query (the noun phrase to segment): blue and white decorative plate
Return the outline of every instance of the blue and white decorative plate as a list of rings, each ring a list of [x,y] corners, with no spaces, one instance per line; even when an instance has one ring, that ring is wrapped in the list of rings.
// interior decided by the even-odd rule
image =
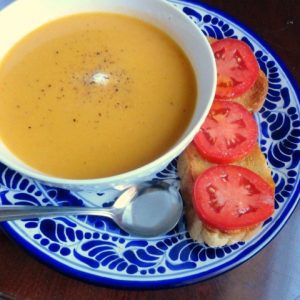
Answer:
[[[248,242],[217,248],[213,248],[192,241],[187,232],[184,220],[171,232],[165,236],[146,240],[133,238],[119,229],[108,219],[97,217],[76,217],[46,218],[3,223],[3,228],[21,245],[41,260],[62,272],[78,278],[100,284],[123,287],[139,288],[144,287],[150,288],[157,287],[176,286],[204,280],[222,273],[235,267],[252,257],[274,238],[288,220],[299,200],[300,181],[299,177],[300,143],[299,93],[295,83],[279,60],[263,42],[246,28],[219,12],[187,1],[171,0],[174,5],[192,18],[205,34],[217,38],[232,37],[241,39],[250,45],[258,59],[261,69],[267,74],[269,81],[269,89],[265,105],[255,117],[260,125],[260,133],[259,140],[262,150],[267,157],[276,185],[276,211],[273,217],[266,221],[261,232]],[[114,191],[99,193],[75,192],[44,186],[9,169],[5,165],[0,165],[0,203],[20,205],[80,205],[93,206],[101,204],[105,207],[111,205],[118,193]],[[155,176],[179,185],[176,169],[176,161],[173,161],[168,167]],[[11,1],[0,0],[0,8]]]

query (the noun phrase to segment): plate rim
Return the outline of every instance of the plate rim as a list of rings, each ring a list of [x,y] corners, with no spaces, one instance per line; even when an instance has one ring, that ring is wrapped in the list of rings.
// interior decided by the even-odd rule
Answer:
[[[159,289],[184,286],[190,284],[201,282],[211,279],[227,272],[241,265],[249,260],[262,250],[279,234],[295,211],[300,201],[300,197],[295,191],[300,190],[300,180],[284,210],[278,219],[273,225],[269,232],[265,234],[262,238],[246,249],[241,252],[231,260],[210,270],[204,272],[177,278],[167,279],[136,281],[128,281],[104,277],[100,275],[96,275],[77,270],[74,268],[60,262],[42,252],[35,247],[24,238],[15,232],[9,221],[0,225],[4,232],[32,256],[51,268],[68,276],[90,283],[118,288],[141,289]],[[296,80],[283,61],[271,47],[260,36],[234,17],[227,13],[219,9],[204,3],[200,3],[196,0],[169,0],[174,3],[176,2],[191,4],[195,6],[201,7],[209,11],[227,19],[248,33],[270,53],[281,68],[287,79],[291,85],[296,95],[296,99],[300,106],[300,90]],[[8,5],[13,2],[12,0]]]

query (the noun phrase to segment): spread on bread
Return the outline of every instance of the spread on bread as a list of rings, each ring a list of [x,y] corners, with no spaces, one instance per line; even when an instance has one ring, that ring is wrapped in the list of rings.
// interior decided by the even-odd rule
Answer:
[[[258,132],[257,125],[251,113],[259,110],[263,104],[268,88],[267,78],[261,70],[250,48],[243,42],[233,39],[216,40],[209,38],[216,60],[218,75],[216,97],[208,116],[194,140],[181,155],[178,162],[178,171],[181,178],[181,190],[185,205],[185,214],[189,233],[194,240],[203,241],[209,245],[216,247],[247,240],[261,228],[261,224],[274,213],[274,202],[275,186],[264,156],[257,142]]]

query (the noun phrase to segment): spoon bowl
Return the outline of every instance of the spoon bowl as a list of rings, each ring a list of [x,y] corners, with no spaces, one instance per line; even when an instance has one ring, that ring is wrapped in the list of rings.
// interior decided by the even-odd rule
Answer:
[[[148,237],[161,235],[169,231],[176,226],[182,214],[183,206],[181,196],[175,188],[164,182],[160,182],[150,185],[142,185],[137,189],[135,189],[135,196],[128,202],[126,204],[114,220],[123,229],[127,232],[129,232],[133,235]],[[113,207],[120,205],[124,197],[120,197]],[[130,188],[127,192],[131,192]]]

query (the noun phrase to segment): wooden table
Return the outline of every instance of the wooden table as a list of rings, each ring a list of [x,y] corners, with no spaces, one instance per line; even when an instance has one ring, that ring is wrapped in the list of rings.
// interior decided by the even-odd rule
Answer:
[[[272,243],[252,259],[236,269],[218,277],[205,282],[181,288],[151,291],[131,291],[93,286],[65,276],[40,263],[19,247],[12,241],[0,232],[0,291],[14,299],[36,299],[40,300],[73,299],[170,299],[259,299],[292,299],[300,299],[300,205],[295,212],[285,227]],[[260,35],[282,58],[299,83],[300,76],[300,53],[299,26],[300,2],[296,0],[243,0],[207,0],[203,3],[210,4],[234,16]]]

